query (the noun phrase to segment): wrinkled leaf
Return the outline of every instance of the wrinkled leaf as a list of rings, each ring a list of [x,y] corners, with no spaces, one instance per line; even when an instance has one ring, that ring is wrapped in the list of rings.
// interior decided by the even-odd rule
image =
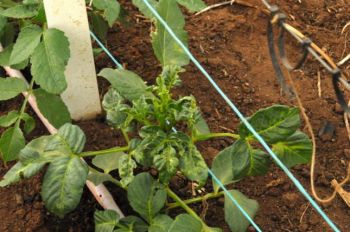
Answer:
[[[133,181],[134,177],[133,171],[137,166],[135,161],[127,155],[125,156],[121,156],[119,160],[119,167],[118,172],[119,170],[119,175],[121,179],[120,183],[121,183],[123,187],[125,187],[127,186]]]
[[[16,126],[14,127],[8,128],[2,135],[0,139],[0,152],[4,161],[6,162],[16,160],[18,156],[20,151],[25,145],[25,139],[23,134],[21,130]]]
[[[61,93],[67,88],[67,84],[64,73],[68,60],[70,56],[69,43],[68,39],[63,32],[56,29],[46,29],[43,34],[43,40],[36,48],[32,56],[31,61],[32,65],[31,72],[37,83],[45,90],[50,93],[57,94]]]
[[[225,193],[225,201],[224,205],[225,213],[225,220],[226,222],[229,226],[232,232],[241,232],[246,231],[250,223],[228,196]],[[259,206],[257,202],[248,198],[240,192],[236,190],[229,190],[230,193],[237,202],[251,218],[254,218],[258,210]]]
[[[118,222],[119,218],[119,216],[115,211],[111,210],[106,210],[102,211],[95,211],[94,216],[95,228],[95,232],[113,232],[114,229]]]
[[[111,87],[105,95],[103,99],[102,105],[107,114],[106,117],[108,123],[113,126],[119,128],[123,127],[128,115],[124,112],[123,111],[129,107],[128,105],[124,104],[124,98],[120,96],[120,95],[116,89],[112,88]]]
[[[48,145],[46,149],[49,150],[53,150],[62,148],[70,151],[75,154],[79,154],[83,149],[86,141],[86,137],[84,133],[78,126],[67,123],[62,126],[52,140]]]
[[[0,127],[8,127],[12,125],[16,122],[19,117],[19,113],[16,111],[10,111],[9,113],[0,117]]]
[[[47,153],[46,151],[46,147],[47,145],[53,137],[52,135],[50,136],[42,136],[31,141],[20,151],[19,156],[19,160],[25,165],[27,165],[31,163],[46,163],[52,161],[55,156],[51,156],[51,153]]]
[[[154,156],[154,158],[153,162],[156,168],[158,169],[159,173],[159,178],[162,183],[168,183],[170,180],[175,174],[177,170],[177,168],[179,164],[179,160],[176,156],[176,151],[173,147],[169,146],[167,146],[161,154]]]
[[[206,4],[201,0],[176,0],[177,2],[185,7],[190,11],[193,12],[197,12],[203,10],[205,7],[206,9]]]
[[[234,175],[233,174],[233,166],[238,164],[233,164],[233,155],[235,155],[231,152],[233,151],[232,147],[228,147],[217,154],[213,161],[211,169],[216,178],[219,179],[222,184],[225,185],[232,183]],[[213,187],[215,192],[218,192],[220,188],[217,182],[213,178],[212,183],[213,181]]]
[[[280,105],[276,105],[260,110],[251,117],[248,120],[258,133],[263,137],[265,141],[271,144],[285,139],[292,135],[300,126],[300,121],[299,112],[298,108],[296,108]],[[241,124],[239,129],[239,133],[242,138],[254,138],[251,132],[242,124]]]
[[[63,101],[59,96],[49,93],[42,89],[35,89],[33,92],[35,97],[37,101],[38,107],[40,111],[45,117],[54,127],[58,128],[62,126],[66,123],[70,123],[71,121],[71,117],[67,107]]]
[[[24,165],[20,162],[18,162],[8,171],[0,182],[0,187],[4,187],[18,182],[23,178],[29,178],[33,176],[39,172],[45,164],[46,163],[30,163],[26,165]]]
[[[201,187],[206,182],[208,175],[208,168],[202,156],[198,150],[193,145],[189,151],[188,153],[183,155],[180,159],[180,164],[179,166],[182,173],[188,178],[193,181],[194,181],[198,182]]]
[[[159,60],[163,67],[169,65],[174,65],[183,66],[189,64],[189,59],[183,50],[167,31],[161,23],[162,22],[156,21],[156,31],[152,33],[152,44],[154,52],[158,60]],[[158,5],[157,10],[161,17],[166,21],[169,26],[181,41],[187,46],[187,33],[184,29],[185,21],[180,9],[177,4],[175,0],[160,0]]]
[[[129,185],[127,193],[128,199],[132,208],[142,216],[146,221],[151,222],[153,217],[163,208],[166,200],[167,195],[165,190],[163,186],[156,182],[149,173],[142,173],[134,177],[133,181]]]
[[[79,157],[75,156],[69,156],[56,159],[51,163],[44,177],[41,194],[46,207],[49,211],[61,217],[75,209],[79,203],[87,177],[88,173],[88,167]]]
[[[126,154],[122,152],[118,152],[116,153],[111,153],[103,155],[96,156],[92,161],[93,164],[97,167],[101,169],[106,173],[108,173],[119,168],[119,158],[120,160],[121,156],[125,156]]]
[[[105,18],[111,28],[119,16],[120,10],[120,4],[115,0],[94,0],[92,5],[98,9],[103,11],[103,17]]]
[[[14,65],[22,62],[26,60],[33,53],[35,49],[38,45],[40,41],[42,33],[42,29],[39,27],[35,25],[29,25],[21,30],[14,46],[10,57],[10,65]]]
[[[117,90],[119,94],[120,94],[125,98],[131,101],[139,99],[141,96],[146,95],[150,95],[150,93],[146,91],[147,87],[141,77],[137,75],[137,74],[127,70],[116,70],[109,68],[104,68],[98,75],[103,77],[107,79],[111,84],[113,88]]]
[[[25,83],[22,79],[16,78],[0,78],[0,101],[7,100],[15,97],[21,93],[22,92],[27,90],[27,87]]]
[[[289,168],[294,166],[298,164],[306,164],[310,162],[312,154],[312,143],[306,134],[302,132],[298,131],[293,134],[293,135],[289,137],[284,141],[279,142],[273,145],[273,150],[284,164]]]

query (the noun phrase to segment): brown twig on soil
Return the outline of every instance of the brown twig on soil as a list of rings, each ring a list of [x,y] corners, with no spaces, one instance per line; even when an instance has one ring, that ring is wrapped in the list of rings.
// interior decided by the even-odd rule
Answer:
[[[350,142],[350,128],[349,119],[350,115],[349,114],[345,112],[344,115],[344,120],[346,127],[347,132],[349,140]],[[350,100],[349,103],[347,104],[350,104]]]
[[[299,222],[301,224],[305,214],[307,211],[307,210],[310,206],[311,205],[310,202],[309,202],[306,207],[301,216]]]
[[[322,95],[321,82],[321,74],[319,69],[317,72],[318,81],[317,85],[318,89],[318,95],[321,99]]]
[[[233,130],[223,126],[219,126],[219,128],[220,128],[227,131],[231,133],[235,133],[235,131]]]
[[[290,72],[287,72],[287,77],[293,90],[295,94],[296,99],[302,115],[303,117],[309,133],[310,134],[313,146],[312,147],[312,154],[310,168],[310,180],[311,190],[312,194],[317,201],[323,204],[328,204],[332,202],[336,196],[337,192],[335,189],[332,194],[328,197],[326,198],[322,198],[318,196],[317,192],[315,187],[314,178],[316,159],[316,140],[310,120],[306,113],[301,100],[297,91],[296,90],[294,82],[291,76]],[[349,169],[348,167],[346,178],[338,185],[342,186],[347,183],[350,179],[350,167]],[[349,164],[349,168],[350,166],[350,162]]]
[[[258,7],[244,1],[238,0],[231,0],[229,1],[228,1],[211,5],[196,13],[195,16],[197,16],[203,13],[216,8],[227,5],[231,5],[236,4],[248,7],[254,8],[258,8]]]

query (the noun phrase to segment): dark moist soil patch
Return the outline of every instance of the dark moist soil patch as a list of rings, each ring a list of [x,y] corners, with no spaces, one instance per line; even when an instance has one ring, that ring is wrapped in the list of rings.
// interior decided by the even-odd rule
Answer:
[[[296,104],[294,100],[280,95],[280,89],[276,81],[267,49],[266,34],[266,16],[259,10],[234,4],[212,10],[198,16],[187,14],[187,22],[186,29],[189,33],[190,49],[231,99],[245,115],[250,115],[260,108],[278,104]],[[350,160],[350,154],[343,151],[350,146],[346,133],[342,114],[338,112],[330,79],[315,61],[309,59],[307,65],[293,76],[316,134],[327,121],[336,127],[333,138],[317,139],[318,149],[318,158],[316,178],[316,185],[321,195],[328,195],[330,191],[330,181],[334,178],[340,180],[344,178],[347,165]],[[263,231],[330,231],[329,228],[279,168],[273,166],[266,176],[245,179],[234,187],[260,203],[260,210],[255,220]],[[81,202],[77,210],[61,219],[49,214],[43,206],[40,196],[40,184],[42,175],[0,190],[0,231],[93,231],[93,211],[99,207],[89,192],[85,191]],[[314,0],[304,1],[300,4],[295,0],[275,1],[290,17],[295,17],[295,21],[290,20],[291,24],[302,30],[338,62],[343,56],[345,43],[350,46],[340,32],[343,26],[350,21],[350,6],[340,1],[332,0]],[[136,72],[152,83],[161,70],[154,56],[150,43],[150,22],[138,17],[138,12],[127,0],[120,1],[128,13],[128,24],[118,25],[108,34],[108,47],[126,68]],[[183,85],[174,91],[176,96],[194,94],[212,131],[235,130],[240,122],[230,109],[196,68],[191,63],[182,76]],[[86,150],[97,150],[122,144],[119,132],[112,131],[101,118],[93,121],[78,123],[86,133],[88,140]],[[325,211],[342,231],[350,231],[350,211],[338,196],[331,206],[324,207]],[[207,201],[209,208],[205,216],[208,225],[228,229],[224,221],[223,199]],[[232,143],[231,139],[217,139],[209,142],[200,143],[199,147],[209,165],[218,152]],[[294,167],[292,171],[305,187],[309,187],[309,166]],[[179,178],[172,183],[178,194],[184,197],[191,197],[191,192],[185,179]],[[127,205],[124,191],[110,187],[119,205],[126,214],[133,212]],[[19,107],[22,97],[0,104],[0,115]],[[97,60],[98,69],[115,66],[106,55],[100,55]],[[28,140],[47,133],[44,127],[38,122],[38,128],[28,136]],[[288,52],[293,58],[298,56],[297,49],[292,40],[288,42]],[[317,82],[317,73],[320,69],[322,84],[322,97],[318,97]],[[101,94],[107,90],[109,84],[99,79]],[[203,210],[202,204],[192,205],[200,214]],[[4,175],[9,167],[0,166],[0,176]],[[249,0],[253,5],[261,6],[260,0]],[[223,1],[215,0],[207,0],[208,5]],[[182,212],[176,209],[172,214]],[[205,188],[211,189],[210,182]],[[344,54],[350,53],[348,48]]]

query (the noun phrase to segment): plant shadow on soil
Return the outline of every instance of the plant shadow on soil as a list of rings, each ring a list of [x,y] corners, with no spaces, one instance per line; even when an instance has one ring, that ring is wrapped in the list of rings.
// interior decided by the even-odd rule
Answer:
[[[245,115],[250,115],[260,108],[270,106],[276,103],[294,105],[296,101],[280,95],[280,89],[276,81],[267,49],[266,32],[267,18],[260,10],[234,4],[209,11],[198,16],[187,14],[186,18],[187,22],[186,29],[189,33],[190,49],[231,99]],[[330,79],[315,61],[308,59],[307,65],[300,71],[294,73],[293,77],[316,134],[327,120],[335,126],[335,134],[328,138],[317,138],[318,150],[318,161],[316,167],[316,186],[322,196],[330,195],[330,181],[334,178],[340,180],[344,178],[347,166],[350,159],[350,152],[343,152],[350,147],[342,116],[337,107]],[[274,165],[266,176],[248,178],[234,186],[241,191],[259,202],[260,208],[255,220],[263,231],[331,231],[320,216],[316,213],[283,172]],[[86,188],[78,208],[63,219],[59,219],[46,211],[40,197],[40,183],[42,175],[23,181],[19,184],[0,190],[0,231],[94,231],[93,214],[98,205]],[[350,44],[340,33],[343,26],[350,21],[350,6],[343,1],[317,0],[304,1],[289,0],[274,2],[290,16],[295,17],[295,21],[290,20],[291,24],[308,35],[337,61],[342,57],[345,43]],[[113,53],[127,68],[141,75],[148,83],[153,83],[161,68],[155,59],[150,42],[150,23],[137,16],[139,14],[129,1],[123,0],[122,5],[128,13],[129,25],[117,25],[108,34],[108,46]],[[189,65],[182,76],[183,84],[173,92],[176,96],[194,95],[212,131],[216,132],[236,129],[240,121],[200,73],[193,65]],[[122,144],[121,133],[111,130],[102,118],[88,122],[77,122],[88,136],[86,150],[97,150]],[[325,211],[342,231],[350,231],[350,210],[338,196],[332,205],[324,207]],[[224,221],[223,199],[209,200],[205,218],[209,225],[219,227],[229,231]],[[231,139],[216,139],[211,141],[199,143],[199,148],[209,165],[218,152],[232,143]],[[171,183],[177,193],[186,199],[192,194],[186,180],[177,178]],[[291,169],[305,187],[309,189],[309,166],[303,165]],[[126,203],[125,192],[111,186],[111,191],[124,212],[129,215],[132,211]],[[0,115],[17,108],[22,100],[19,96],[17,99],[0,104]],[[97,69],[114,66],[107,56],[103,54],[97,58]],[[37,120],[38,128],[27,137],[28,140],[47,133],[42,124]],[[287,47],[290,56],[298,57],[298,48],[289,39]],[[322,97],[318,97],[317,82],[317,70],[321,72]],[[106,82],[99,79],[101,93],[105,93],[108,87]],[[192,205],[199,214],[203,211],[203,204]],[[249,0],[253,4],[262,8],[260,0]],[[8,169],[2,165],[0,169],[0,176],[4,175]],[[208,5],[220,2],[219,0],[207,0]],[[205,188],[211,189],[210,181]],[[177,210],[171,213],[181,212]]]

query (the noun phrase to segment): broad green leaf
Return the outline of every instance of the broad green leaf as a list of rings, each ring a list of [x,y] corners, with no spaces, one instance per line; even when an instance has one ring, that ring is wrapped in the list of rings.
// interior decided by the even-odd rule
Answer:
[[[33,92],[36,98],[38,106],[41,112],[45,117],[54,127],[58,128],[65,124],[66,123],[70,123],[71,119],[70,114],[67,107],[60,97],[56,95],[49,93],[42,89],[35,89]]]
[[[102,16],[93,12],[89,15],[91,15],[91,28],[101,40],[105,41],[107,37],[108,29],[108,23],[104,20]]]
[[[201,134],[210,134],[210,130],[208,125],[206,121],[205,120],[202,115],[199,115],[199,116],[194,126],[198,133]]]
[[[151,95],[149,94],[151,93],[147,92],[147,87],[145,83],[140,76],[139,77],[136,73],[126,70],[116,70],[109,68],[104,68],[98,75],[103,77],[107,79],[111,84],[113,88],[117,90],[122,96],[123,97],[131,101],[139,99],[141,96],[146,95]]]
[[[208,168],[202,156],[195,146],[192,146],[189,151],[182,156],[180,158],[180,164],[179,166],[182,173],[188,178],[193,181],[194,181],[198,182],[200,186],[204,185],[207,179],[208,175]]]
[[[16,78],[0,78],[0,101],[7,100],[15,97],[21,93],[27,90],[27,87],[25,83],[22,79]]]
[[[179,160],[176,156],[176,150],[171,146],[167,146],[163,151],[162,153],[155,156],[153,162],[155,167],[158,169],[159,173],[159,178],[161,182],[167,184],[170,180],[175,174],[177,170],[177,168],[179,164]]]
[[[298,131],[293,134],[293,135],[289,137],[284,141],[279,142],[273,145],[273,150],[278,156],[283,163],[289,168],[294,166],[298,164],[306,164],[310,162],[312,154],[312,143],[306,134],[302,132]]]
[[[211,169],[216,178],[219,179],[222,184],[225,185],[229,184],[233,182],[234,175],[233,174],[233,169],[234,165],[238,165],[233,163],[233,157],[234,155],[233,150],[234,152],[233,146],[231,146],[218,153],[214,160],[213,160]],[[214,191],[217,193],[219,191],[220,187],[217,182],[218,181],[213,180],[212,179]]]
[[[98,9],[103,11],[103,16],[107,21],[110,27],[112,27],[119,15],[120,11],[120,4],[115,0],[94,0],[92,5]]]
[[[177,2],[185,7],[190,11],[193,12],[197,12],[203,10],[205,7],[206,9],[206,4],[201,0],[176,0]]]
[[[36,48],[32,56],[31,61],[32,65],[31,72],[37,83],[45,90],[50,93],[57,94],[61,93],[67,88],[67,84],[65,78],[64,72],[69,58],[70,57],[69,42],[67,38],[62,31],[55,29],[46,29],[43,34],[43,40]]]
[[[12,44],[8,46],[0,53],[0,65],[3,66],[9,66],[15,69],[19,69],[19,70],[23,69],[27,66],[28,66],[29,59],[26,59],[21,62],[21,63],[10,65],[10,57],[13,50],[14,44]]]
[[[40,42],[41,37],[42,33],[42,29],[39,27],[35,25],[30,25],[20,30],[19,34],[15,44],[13,48],[12,53],[10,57],[10,65],[13,65],[18,64],[26,60],[34,51]]]
[[[120,182],[124,188],[125,187],[127,186],[133,181],[134,177],[133,170],[137,167],[136,163],[132,158],[127,155],[125,156],[121,156],[119,160],[119,170],[118,168],[119,175],[121,179]]]
[[[107,210],[103,211],[95,211],[94,216],[95,228],[95,232],[113,232],[114,229],[118,222],[119,218],[119,216],[115,211],[111,210]]]
[[[23,4],[28,5],[34,5],[38,4],[42,2],[42,0],[23,0]]]
[[[276,106],[269,107],[265,109],[260,110],[251,117],[248,120],[255,129],[265,140],[267,142],[271,144],[280,141],[282,141],[292,135],[300,126],[300,121],[299,112],[298,108],[291,107],[280,105],[274,105]],[[254,138],[251,132],[242,124],[240,126],[239,133],[242,138]]]
[[[28,5],[17,5],[13,7],[12,7],[2,10],[0,10],[0,15],[11,18],[21,19],[26,18],[30,18],[35,16],[38,12],[37,13],[37,8],[36,6]]]
[[[90,171],[87,179],[94,183],[97,186],[105,182],[114,182],[114,179],[110,174],[98,172],[92,171]]]
[[[6,48],[6,47],[10,45],[14,42],[15,34],[16,34],[15,25],[13,22],[8,22],[5,26],[2,32],[4,32],[1,34],[0,32],[0,40],[2,44],[2,46]]]
[[[151,222],[155,216],[164,206],[166,199],[167,195],[165,190],[162,185],[155,181],[149,173],[141,173],[135,177],[128,187],[127,194],[128,199],[132,208],[142,216],[146,221]]]
[[[246,218],[232,201],[225,193],[225,201],[224,205],[225,213],[225,220],[226,222],[229,226],[232,232],[241,232],[246,231],[249,225],[249,221]],[[236,190],[231,190],[229,191],[232,196],[237,202],[251,218],[254,218],[258,210],[259,206],[257,201],[248,198],[240,192]]]
[[[46,147],[47,145],[53,137],[52,135],[48,136],[42,136],[31,141],[21,150],[19,154],[19,158],[20,162],[24,165],[27,165],[31,163],[45,163],[50,162],[54,159],[52,158],[57,158],[57,156],[52,156],[51,157],[52,153],[46,152]]]
[[[15,126],[15,127],[8,128],[2,135],[0,139],[0,152],[4,161],[6,162],[16,160],[18,156],[20,151],[25,145],[25,139],[22,132],[19,128]]]
[[[108,123],[114,127],[120,128],[123,127],[123,126],[126,121],[128,116],[123,110],[130,108],[127,104],[124,104],[124,98],[120,95],[116,89],[112,88],[110,88],[106,94],[104,96],[102,104],[103,108],[106,112],[106,118]]]
[[[149,228],[148,229],[149,232],[168,232],[170,227],[174,220],[167,215],[161,214],[162,215],[157,215],[152,221]]]
[[[120,160],[121,156],[125,156],[126,154],[122,152],[116,152],[118,153],[113,152],[115,153],[110,153],[108,154],[96,156],[97,157],[93,158],[92,163],[97,167],[101,169],[106,173],[108,173],[119,168],[119,158]]]
[[[86,141],[86,137],[84,133],[78,126],[67,123],[62,126],[54,137],[50,142],[46,148],[46,150],[54,150],[58,149],[63,148],[63,150],[67,149],[66,150],[71,153],[77,154],[81,153],[84,147]]]
[[[39,172],[43,167],[46,163],[30,163],[26,165],[24,165],[20,162],[18,162],[8,171],[0,182],[0,187],[4,187],[18,182],[23,178],[29,178],[33,176]]]
[[[179,214],[175,219],[169,229],[168,232],[203,232],[203,228],[202,224],[199,220],[188,214]]]
[[[6,17],[0,15],[0,36],[4,31],[4,29],[7,23],[7,21]]]
[[[19,117],[19,115],[18,111],[10,111],[9,113],[0,117],[0,127],[8,127],[12,125],[16,122]]]
[[[75,209],[79,203],[87,177],[88,173],[88,168],[86,164],[77,156],[69,156],[56,159],[51,163],[44,177],[41,194],[46,207],[49,211],[61,217]]]
[[[23,127],[25,134],[28,134],[34,130],[36,123],[33,117],[26,113],[24,113],[21,115],[21,119],[24,120],[24,129]]]
[[[236,181],[241,179],[247,176],[252,176],[261,175],[265,174],[268,170],[270,164],[270,160],[267,154],[261,150],[257,149],[253,149],[247,141],[241,140],[237,140],[233,145],[221,152],[226,154],[223,156],[231,156],[232,162],[233,180]]]
[[[148,231],[148,225],[141,219],[135,216],[127,216],[127,217],[120,219],[118,226],[120,228],[114,231],[115,232],[144,232]]]
[[[159,60],[163,67],[169,65],[174,65],[183,66],[189,64],[189,59],[183,50],[167,31],[161,23],[162,22],[156,21],[156,31],[152,33],[152,45],[156,56],[158,60]],[[166,21],[169,26],[182,42],[187,46],[187,33],[184,29],[185,21],[183,16],[175,0],[160,0],[158,5],[157,10],[161,17]]]
[[[142,14],[148,18],[153,18],[154,16],[147,6],[144,2],[143,0],[132,0],[132,2],[139,10]],[[157,6],[158,2],[155,0],[148,0],[148,1],[155,9]]]

